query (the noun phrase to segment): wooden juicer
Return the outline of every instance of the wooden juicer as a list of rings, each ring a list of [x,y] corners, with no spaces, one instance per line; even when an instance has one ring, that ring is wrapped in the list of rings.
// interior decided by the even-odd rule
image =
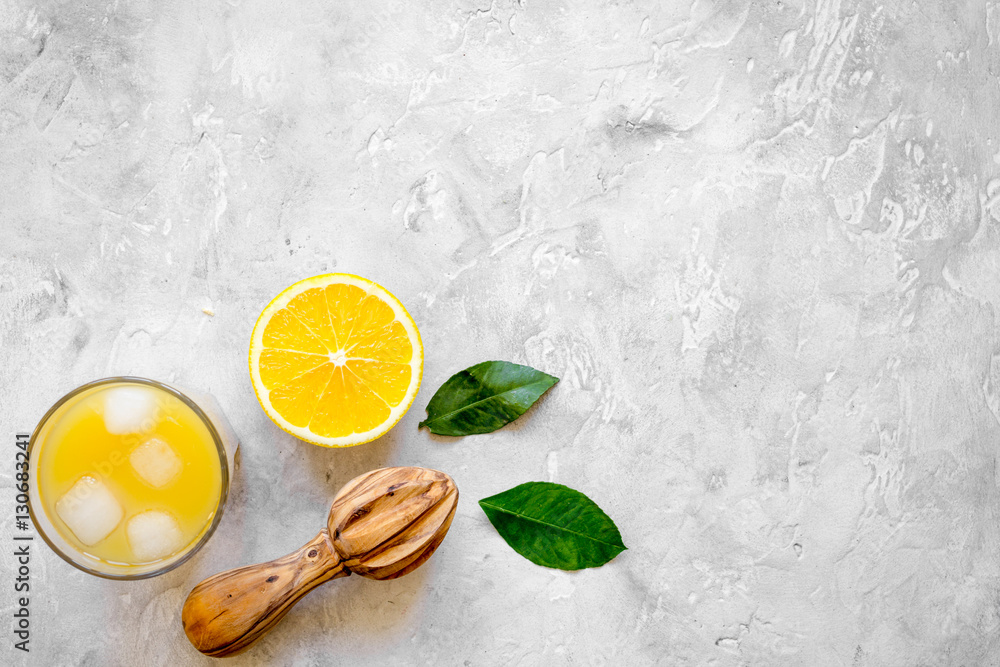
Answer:
[[[311,541],[293,553],[271,561],[219,573],[198,584],[187,597],[182,612],[184,630],[191,643],[204,654],[215,657],[231,656],[247,649],[278,623],[297,601],[314,588],[330,580],[355,574],[378,580],[394,579],[413,571],[427,560],[443,540],[451,524],[457,506],[458,490],[452,478],[445,473],[420,467],[380,468],[347,482],[334,498],[325,528]]]

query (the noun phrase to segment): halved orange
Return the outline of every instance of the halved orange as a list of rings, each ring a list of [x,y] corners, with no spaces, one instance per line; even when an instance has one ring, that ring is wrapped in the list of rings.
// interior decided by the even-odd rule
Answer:
[[[399,300],[381,286],[360,276],[339,273],[316,276],[293,284],[272,300],[260,315],[253,330],[249,358],[251,380],[261,406],[274,423],[287,432],[309,442],[328,447],[354,446],[378,438],[394,426],[411,406],[422,379],[423,348],[417,327]]]

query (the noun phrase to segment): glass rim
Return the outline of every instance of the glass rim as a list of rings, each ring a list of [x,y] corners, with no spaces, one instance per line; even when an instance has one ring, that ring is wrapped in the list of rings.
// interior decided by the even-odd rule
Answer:
[[[196,402],[177,389],[165,383],[137,376],[112,376],[84,383],[64,395],[50,407],[39,421],[31,435],[27,453],[30,468],[29,477],[40,500],[42,495],[38,489],[38,477],[36,466],[32,464],[32,454],[38,443],[38,435],[59,408],[81,393],[105,385],[119,383],[141,384],[165,391],[181,401],[194,412],[207,428],[213,440],[220,458],[221,484],[218,504],[212,521],[199,540],[180,557],[154,570],[133,574],[120,574],[105,572],[89,567],[74,559],[55,544],[46,533],[36,515],[36,511],[29,492],[28,510],[33,524],[45,543],[61,558],[74,567],[89,574],[111,580],[137,580],[150,578],[164,574],[184,564],[200,550],[214,534],[222,518],[228,496],[230,481],[228,457],[224,442],[211,419]],[[46,513],[42,506],[38,511]]]

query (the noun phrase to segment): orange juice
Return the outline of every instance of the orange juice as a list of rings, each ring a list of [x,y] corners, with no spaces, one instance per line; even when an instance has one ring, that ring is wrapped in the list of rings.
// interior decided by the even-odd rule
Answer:
[[[44,537],[67,560],[104,576],[142,576],[178,560],[200,543],[216,522],[228,483],[227,455],[212,421],[196,404],[169,387],[125,379],[97,385],[69,397],[44,419],[33,437],[31,461],[34,476],[32,512]]]

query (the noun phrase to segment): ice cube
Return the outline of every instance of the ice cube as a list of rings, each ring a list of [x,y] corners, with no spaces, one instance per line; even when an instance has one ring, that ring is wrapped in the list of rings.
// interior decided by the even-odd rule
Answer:
[[[147,562],[157,560],[175,553],[184,546],[183,537],[179,526],[174,517],[167,513],[155,510],[149,510],[136,515],[129,519],[126,525],[126,532],[129,544],[137,560],[141,562]]]
[[[144,481],[155,488],[162,488],[175,480],[181,473],[183,464],[180,458],[167,442],[156,436],[150,436],[140,443],[129,455],[129,461],[138,476]]]
[[[78,480],[71,489],[56,502],[56,513],[80,541],[87,546],[93,546],[107,537],[117,526],[124,516],[123,508],[109,489],[98,479],[88,475]]]
[[[106,390],[104,398],[104,421],[106,430],[112,434],[121,435],[141,432],[145,429],[150,429],[155,424],[157,411],[156,396],[152,387],[134,386],[119,386]]]

